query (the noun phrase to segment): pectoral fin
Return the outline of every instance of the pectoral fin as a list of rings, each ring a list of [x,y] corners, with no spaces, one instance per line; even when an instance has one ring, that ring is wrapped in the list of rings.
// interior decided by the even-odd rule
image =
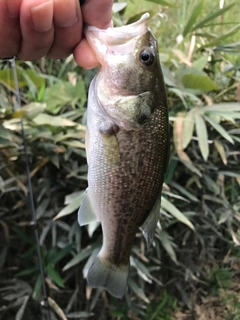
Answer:
[[[161,196],[160,196],[155,203],[149,215],[143,224],[140,228],[140,229],[142,232],[147,244],[147,249],[149,250],[155,234],[155,232],[159,218],[160,214],[160,212]]]
[[[93,204],[92,206],[91,200],[89,196],[88,189],[86,189],[84,198],[83,199],[80,207],[78,211],[78,222],[80,226],[86,225],[90,223],[98,220],[96,213],[94,211]]]

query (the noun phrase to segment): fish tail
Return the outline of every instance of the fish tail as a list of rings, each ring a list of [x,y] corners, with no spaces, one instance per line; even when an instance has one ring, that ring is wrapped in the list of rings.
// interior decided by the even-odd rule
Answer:
[[[99,288],[104,288],[112,295],[118,298],[122,298],[126,291],[129,272],[129,265],[119,267],[107,261],[105,262],[98,254],[95,258],[88,272],[87,279],[88,285],[92,287]]]

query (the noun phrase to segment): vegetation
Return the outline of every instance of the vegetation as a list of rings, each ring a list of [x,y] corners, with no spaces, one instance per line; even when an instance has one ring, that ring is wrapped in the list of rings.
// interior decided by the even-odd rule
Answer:
[[[161,218],[152,248],[147,253],[143,238],[139,231],[132,252],[128,294],[122,300],[114,299],[105,292],[86,287],[86,271],[102,240],[100,227],[96,224],[80,228],[77,222],[76,213],[87,185],[87,169],[84,142],[86,119],[87,90],[96,70],[86,71],[77,66],[72,57],[55,61],[44,58],[34,63],[17,61],[18,84],[20,88],[22,108],[18,109],[11,66],[9,61],[0,61],[0,202],[0,319],[41,319],[40,301],[42,297],[39,269],[28,201],[25,168],[26,164],[21,133],[20,118],[23,118],[38,225],[40,244],[53,319],[149,319],[153,320],[190,319],[240,319],[240,291],[239,286],[240,246],[240,172],[239,168],[240,158],[240,26],[239,22],[240,4],[235,1],[216,1],[132,0],[128,2],[119,1],[114,4],[114,24],[118,26],[138,19],[142,12],[148,11],[151,15],[151,27],[158,41],[163,72],[168,91],[171,132],[171,155],[162,196]]]

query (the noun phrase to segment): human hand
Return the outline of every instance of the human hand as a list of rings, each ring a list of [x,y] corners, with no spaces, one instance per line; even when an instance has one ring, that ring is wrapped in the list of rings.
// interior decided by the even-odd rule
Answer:
[[[92,51],[87,42],[82,36],[82,31],[83,23],[90,24],[100,28],[106,28],[111,25],[112,4],[112,0],[87,0],[80,9],[79,0],[0,0],[0,58],[8,58],[16,55],[22,60],[36,60],[46,55],[51,58],[65,58],[74,52],[74,57],[78,64],[86,68],[90,68],[95,67],[98,63]]]

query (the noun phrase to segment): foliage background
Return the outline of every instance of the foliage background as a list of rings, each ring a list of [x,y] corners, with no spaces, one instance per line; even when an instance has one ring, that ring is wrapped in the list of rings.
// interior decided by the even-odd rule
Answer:
[[[35,62],[17,61],[17,67],[22,107],[18,110],[11,66],[9,60],[0,62],[0,230],[0,319],[41,319],[40,301],[41,297],[39,268],[36,256],[27,192],[24,153],[19,118],[23,118],[27,143],[40,240],[53,319],[205,319],[240,319],[239,267],[240,219],[240,170],[240,129],[239,124],[240,112],[240,26],[239,22],[240,4],[233,1],[190,1],[133,0],[115,2],[113,9],[113,20],[116,27],[136,20],[143,12],[148,11],[151,15],[150,25],[158,41],[161,62],[168,93],[171,130],[171,155],[162,196],[161,218],[151,250],[147,253],[141,233],[137,235],[131,258],[131,271],[128,294],[121,300],[114,299],[105,292],[86,287],[85,274],[94,254],[102,244],[101,230],[98,225],[80,228],[76,220],[76,213],[87,185],[87,170],[84,140],[86,117],[87,89],[97,70],[86,71],[77,66],[71,57],[65,60],[49,60],[45,58]]]

